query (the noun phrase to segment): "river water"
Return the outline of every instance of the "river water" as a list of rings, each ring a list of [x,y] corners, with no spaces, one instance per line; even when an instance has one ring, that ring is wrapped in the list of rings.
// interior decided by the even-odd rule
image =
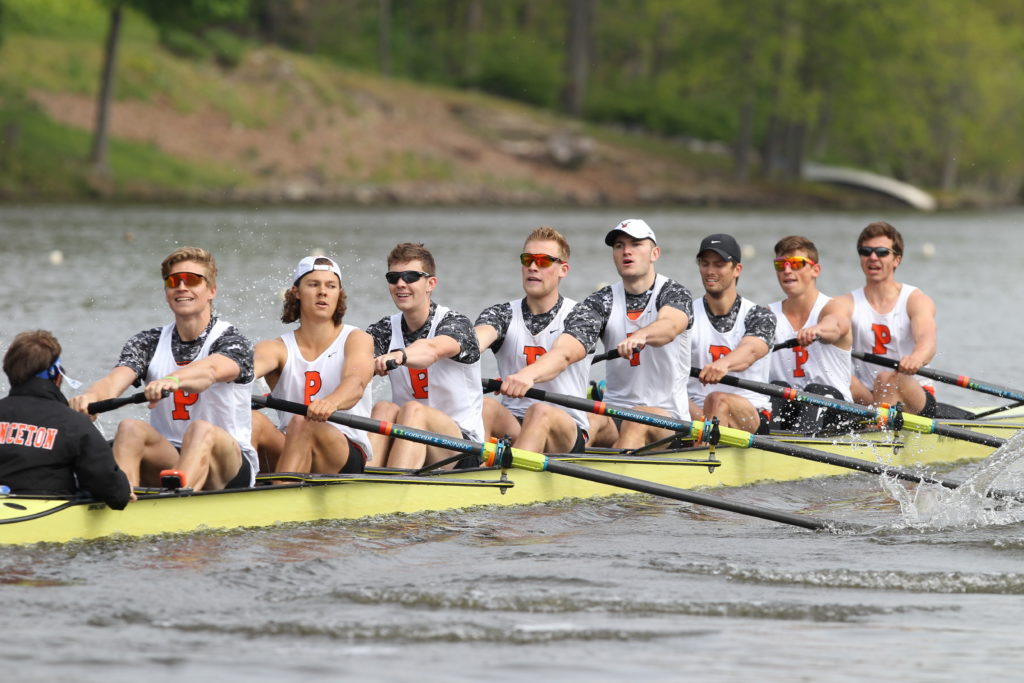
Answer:
[[[872,531],[842,535],[808,532],[735,515],[643,497],[291,526],[264,530],[0,549],[0,612],[8,626],[0,650],[7,672],[20,680],[210,680],[353,679],[394,681],[699,679],[710,680],[949,680],[1017,677],[1024,661],[1020,622],[1024,609],[1024,513],[1014,508],[964,512],[939,495],[928,509],[947,508],[940,525],[907,515],[876,476],[748,487],[715,494],[749,504],[867,524]],[[279,298],[298,259],[316,250],[339,259],[349,299],[348,322],[364,326],[394,311],[382,276],[387,252],[397,241],[424,241],[437,258],[440,284],[434,299],[468,315],[521,294],[516,257],[530,228],[549,224],[565,232],[573,247],[572,272],[562,291],[578,299],[616,276],[603,235],[620,219],[636,215],[651,223],[664,250],[658,270],[699,290],[693,251],[706,233],[731,232],[747,250],[740,291],[763,304],[780,297],[770,262],[774,241],[786,234],[806,234],[819,245],[824,269],[819,284],[828,294],[849,291],[862,283],[853,242],[864,224],[883,217],[904,232],[908,253],[897,275],[929,292],[939,307],[940,349],[934,367],[1012,386],[1024,386],[1024,368],[1015,361],[1024,327],[1019,315],[1023,211],[929,215],[759,211],[428,209],[242,209],[54,206],[0,208],[1,345],[22,329],[49,328],[61,338],[68,374],[88,382],[107,372],[128,335],[167,322],[158,262],[175,247],[194,243],[215,252],[220,270],[217,310],[256,340],[280,334]],[[939,397],[949,402],[989,404],[984,397],[942,386]],[[104,416],[100,426],[109,431],[135,408]],[[966,477],[977,465],[952,471]]]

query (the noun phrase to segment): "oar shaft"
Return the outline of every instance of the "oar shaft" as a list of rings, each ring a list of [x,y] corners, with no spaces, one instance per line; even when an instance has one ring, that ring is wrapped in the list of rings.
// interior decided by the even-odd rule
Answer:
[[[87,409],[90,414],[98,414],[110,411],[128,405],[142,403],[147,401],[144,392],[138,392],[129,396],[107,399],[90,403],[88,404]]]
[[[923,377],[944,383],[1016,401],[1024,401],[1024,392],[998,385],[977,380],[969,377],[923,367],[918,370],[917,374]],[[853,351],[852,356],[856,359],[897,370],[900,361],[894,359],[863,352]]]
[[[547,458],[547,471],[621,488],[728,511],[813,530],[833,529],[837,525],[819,519],[756,506],[737,503],[689,490],[672,487],[653,482],[615,474]]]
[[[721,379],[720,383],[787,400],[796,401],[827,408],[868,419],[884,425],[891,415],[888,408],[875,408],[772,384],[759,382],[727,375]],[[967,429],[944,425],[932,419],[908,413],[903,413],[903,426],[908,429],[922,433],[932,433],[996,448],[1004,444],[1005,439]],[[691,376],[696,377],[701,373],[700,368],[692,367],[690,371]]]
[[[340,424],[371,433],[380,434],[474,455],[483,456],[491,449],[489,445],[396,424],[337,411],[329,417],[328,421]],[[252,400],[253,404],[305,416],[308,408],[304,404],[271,397],[254,396]]]

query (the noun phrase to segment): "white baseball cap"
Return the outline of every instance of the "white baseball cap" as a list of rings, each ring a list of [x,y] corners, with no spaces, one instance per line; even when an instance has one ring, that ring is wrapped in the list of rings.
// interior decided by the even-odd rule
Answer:
[[[623,233],[635,239],[649,239],[656,244],[656,240],[655,233],[644,220],[632,218],[623,220],[606,235],[605,240],[606,245],[613,246],[617,233]]]
[[[341,281],[341,272],[339,267],[334,260],[324,256],[308,256],[300,260],[295,270],[293,280],[293,284],[297,284],[300,279],[307,274],[315,270],[330,271],[337,275],[339,279],[339,284]],[[330,264],[316,264],[316,260],[326,260]]]

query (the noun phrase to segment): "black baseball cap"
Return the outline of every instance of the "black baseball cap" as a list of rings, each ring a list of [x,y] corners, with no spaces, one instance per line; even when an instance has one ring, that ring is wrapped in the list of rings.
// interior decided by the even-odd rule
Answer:
[[[713,251],[727,261],[741,263],[741,250],[737,242],[731,235],[725,234],[714,234],[705,238],[701,243],[697,256],[706,251]]]

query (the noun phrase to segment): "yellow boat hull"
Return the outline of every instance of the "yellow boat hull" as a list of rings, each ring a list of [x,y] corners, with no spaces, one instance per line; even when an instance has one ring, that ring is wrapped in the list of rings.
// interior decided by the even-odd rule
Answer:
[[[375,469],[361,475],[295,477],[296,483],[232,491],[143,494],[123,511],[113,511],[103,503],[10,495],[0,497],[0,544],[71,541],[120,535],[133,536],[270,526],[280,524],[465,508],[486,505],[515,505],[622,494],[623,489],[551,473],[491,468],[474,470],[447,471],[417,476]],[[718,448],[713,454],[706,449],[690,449],[640,456],[597,454],[558,457],[563,460],[613,473],[682,488],[708,488],[851,474],[850,470],[756,449]],[[900,467],[926,466],[987,457],[993,449],[934,435],[879,433],[829,440],[805,438],[784,439],[814,448]],[[985,426],[1007,437],[1022,426]]]

